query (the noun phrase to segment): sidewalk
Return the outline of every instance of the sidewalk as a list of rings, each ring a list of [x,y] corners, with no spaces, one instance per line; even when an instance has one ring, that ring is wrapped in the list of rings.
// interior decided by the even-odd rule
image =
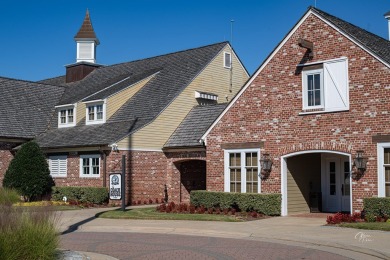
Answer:
[[[335,253],[355,259],[390,259],[390,232],[363,230],[325,226],[325,219],[321,218],[289,217],[278,217],[254,221],[242,222],[176,221],[148,220],[126,220],[94,218],[95,214],[104,211],[110,210],[115,208],[89,209],[82,210],[64,211],[60,213],[62,221],[59,228],[61,232],[118,232],[151,233],[185,235],[217,237],[254,240],[292,245]]]

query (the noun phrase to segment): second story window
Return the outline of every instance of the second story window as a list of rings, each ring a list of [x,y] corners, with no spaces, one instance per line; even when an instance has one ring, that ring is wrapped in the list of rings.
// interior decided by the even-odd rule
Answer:
[[[65,127],[74,126],[75,124],[74,112],[74,108],[73,107],[71,108],[59,108],[58,113],[58,126],[61,127]]]
[[[320,70],[311,70],[305,71],[303,72],[304,90],[304,108],[308,109],[317,108],[323,108],[324,103],[323,98],[324,95],[323,90],[323,73],[322,69],[318,69]]]
[[[105,105],[103,104],[95,104],[97,103],[93,104],[87,105],[87,112],[86,110],[87,116],[86,114],[87,121],[86,119],[86,124],[97,124],[104,123],[105,121]]]
[[[224,52],[224,67],[227,68],[231,68],[231,53],[227,52]]]

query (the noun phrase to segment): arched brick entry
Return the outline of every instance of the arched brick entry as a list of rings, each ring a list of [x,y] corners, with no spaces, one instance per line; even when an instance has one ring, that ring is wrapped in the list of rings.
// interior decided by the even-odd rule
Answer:
[[[206,162],[203,160],[188,160],[184,161],[176,162],[175,164],[177,168],[180,172],[180,202],[190,202],[190,192],[193,190],[206,190]]]

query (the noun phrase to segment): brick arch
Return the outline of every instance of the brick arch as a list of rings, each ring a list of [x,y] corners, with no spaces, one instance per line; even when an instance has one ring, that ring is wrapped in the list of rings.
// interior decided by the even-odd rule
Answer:
[[[321,142],[309,142],[301,143],[290,145],[282,146],[278,148],[278,152],[281,156],[297,152],[305,151],[326,150],[330,151],[341,152],[350,154],[353,150],[353,146],[351,144],[345,143],[328,142],[324,141],[319,141]]]

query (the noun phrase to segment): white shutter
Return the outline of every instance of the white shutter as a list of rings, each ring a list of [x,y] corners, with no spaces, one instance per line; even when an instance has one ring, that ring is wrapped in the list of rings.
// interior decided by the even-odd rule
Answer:
[[[343,59],[324,63],[324,84],[325,106],[325,111],[330,111],[349,110],[349,99],[348,68],[348,64],[347,59]]]
[[[67,172],[67,156],[65,155],[61,155],[57,156],[50,156],[49,159],[49,164],[50,172],[52,176],[66,176]]]

